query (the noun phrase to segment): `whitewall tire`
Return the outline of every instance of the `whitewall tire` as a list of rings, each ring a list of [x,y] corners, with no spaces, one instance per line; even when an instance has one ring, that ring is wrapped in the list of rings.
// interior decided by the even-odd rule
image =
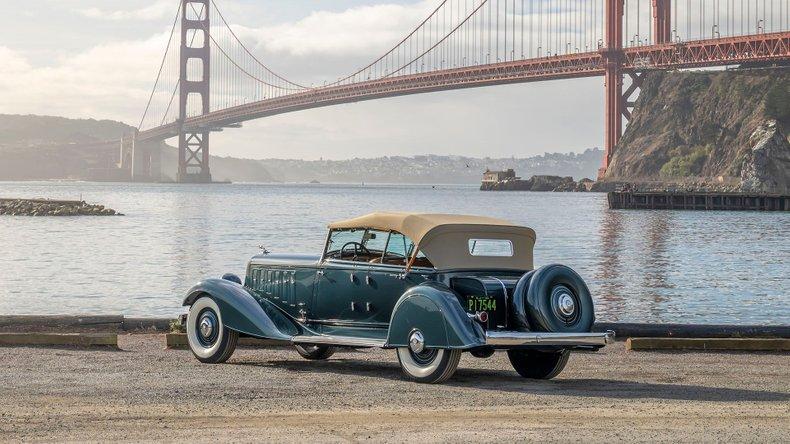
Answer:
[[[425,349],[416,354],[409,346],[396,349],[399,362],[404,373],[412,380],[423,383],[440,383],[445,381],[451,377],[455,372],[459,363],[462,351],[450,349]]]
[[[212,298],[205,296],[196,300],[190,308],[187,318],[187,337],[191,351],[198,360],[205,363],[221,363],[227,361],[235,350],[238,338],[238,332],[228,329],[223,322],[219,307]]]

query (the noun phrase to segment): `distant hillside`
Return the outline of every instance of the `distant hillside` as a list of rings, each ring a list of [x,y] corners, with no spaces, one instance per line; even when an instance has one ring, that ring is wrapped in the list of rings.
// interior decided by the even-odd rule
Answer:
[[[85,179],[88,175],[88,170],[94,168],[112,168],[119,160],[119,142],[122,136],[135,131],[132,126],[117,121],[86,119],[70,119],[59,117],[24,115],[0,115],[0,180]],[[255,161],[221,158],[212,156],[212,169],[217,180],[251,181],[274,181],[264,166]],[[163,174],[172,179],[175,174],[177,162],[177,149],[170,147],[162,152]]]
[[[323,182],[412,183],[479,183],[484,170],[514,168],[519,175],[526,177],[536,174],[571,176],[575,178],[594,177],[602,157],[602,151],[596,148],[587,150],[582,153],[548,154],[526,158],[477,158],[454,156],[429,155],[408,157],[396,156],[342,160],[320,160],[314,161],[275,159],[254,160],[212,156],[211,163],[212,175],[215,180],[227,180],[237,182],[307,182],[315,180]],[[57,117],[0,115],[0,180],[85,179],[90,168],[110,168],[118,162],[119,141],[123,134],[134,131],[132,127],[121,122],[88,119],[76,120]],[[177,162],[177,149],[168,146],[162,153],[162,170],[165,177],[174,178]]]
[[[131,126],[116,121],[87,119],[70,119],[59,117],[24,115],[0,115],[0,180],[34,180],[80,178],[91,168],[112,166],[117,162],[118,152],[118,143],[108,143],[107,140],[119,140],[123,134],[134,130]]]
[[[644,181],[708,183],[712,187],[728,186],[734,189],[790,193],[790,67],[772,69],[701,72],[651,72],[646,79],[635,107],[633,120],[629,124],[615,152],[606,178],[612,180],[638,182]]]
[[[120,122],[108,120],[80,119],[69,119],[60,117],[25,115],[0,115],[0,147],[40,146],[49,145],[87,143],[120,139],[124,133],[129,133],[134,131],[133,127]]]
[[[261,161],[277,180],[291,182],[303,182],[312,180],[341,182],[426,183],[479,183],[486,169],[498,170],[512,168],[521,176],[528,177],[538,174],[547,174],[565,176],[572,176],[577,179],[585,177],[594,177],[602,159],[602,149],[586,149],[583,153],[546,154],[527,158],[475,158],[458,156],[426,155],[409,157],[391,156],[372,158],[358,158],[346,160],[321,160],[315,161],[268,159]]]

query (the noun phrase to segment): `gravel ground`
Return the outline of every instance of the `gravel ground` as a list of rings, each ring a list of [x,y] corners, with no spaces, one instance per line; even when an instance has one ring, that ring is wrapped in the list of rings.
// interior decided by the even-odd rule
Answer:
[[[455,377],[443,385],[421,385],[404,380],[392,351],[346,351],[323,362],[304,361],[293,349],[241,349],[224,365],[200,365],[188,351],[165,350],[163,335],[136,335],[119,337],[121,351],[42,348],[0,348],[0,440],[7,441],[217,441],[296,441],[300,442],[389,441],[652,441],[679,442],[735,441],[744,442],[787,441],[790,430],[790,354],[628,353],[620,342],[597,353],[574,353],[566,370],[555,381],[524,381],[511,369],[504,352],[484,361],[465,354]]]

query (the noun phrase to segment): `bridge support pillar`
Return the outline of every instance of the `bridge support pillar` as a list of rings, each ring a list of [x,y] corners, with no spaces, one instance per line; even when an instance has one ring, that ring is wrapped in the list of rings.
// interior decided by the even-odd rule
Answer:
[[[671,5],[671,0],[652,0],[652,5],[653,41],[657,44],[670,43],[672,40]]]
[[[131,181],[136,182],[157,182],[161,181],[161,153],[164,142],[160,140],[155,140],[139,141],[136,137],[132,140],[131,147],[131,156],[130,171]]]
[[[601,50],[605,63],[605,126],[604,157],[601,168],[599,169],[598,178],[602,179],[605,175],[615,148],[622,134],[622,119],[625,108],[623,98],[623,51],[622,53],[624,0],[605,0],[605,47]]]
[[[183,125],[188,117],[210,113],[210,12],[211,0],[182,0],[179,91],[179,152],[177,181],[184,183],[206,183],[211,182],[209,163],[209,129],[194,130]]]

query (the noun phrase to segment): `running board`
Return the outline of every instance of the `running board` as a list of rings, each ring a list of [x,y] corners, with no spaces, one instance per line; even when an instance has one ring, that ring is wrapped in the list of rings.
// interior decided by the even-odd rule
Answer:
[[[385,347],[386,341],[382,340],[347,336],[317,335],[311,336],[309,335],[299,335],[291,338],[291,342],[295,344],[321,344],[354,347]]]
[[[610,330],[604,333],[558,333],[536,332],[500,331],[487,331],[485,345],[496,347],[539,346],[584,346],[601,347],[614,342],[615,333]],[[373,347],[386,348],[386,340],[345,336],[323,335],[300,335],[291,337],[291,342],[295,344],[316,344],[355,347]]]

